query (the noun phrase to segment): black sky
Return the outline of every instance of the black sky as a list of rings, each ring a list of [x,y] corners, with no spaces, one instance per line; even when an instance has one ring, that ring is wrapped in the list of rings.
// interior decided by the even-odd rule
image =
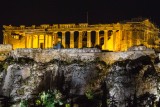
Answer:
[[[124,20],[128,20],[132,18],[140,17],[149,18],[153,22],[160,26],[160,4],[155,0],[6,0],[0,2],[0,36],[2,36],[2,25],[20,25],[24,24],[25,25],[31,25],[36,24],[34,25],[44,24],[65,23],[79,23],[86,22],[86,14],[88,10],[89,22],[90,24],[99,23],[109,23],[116,22]]]

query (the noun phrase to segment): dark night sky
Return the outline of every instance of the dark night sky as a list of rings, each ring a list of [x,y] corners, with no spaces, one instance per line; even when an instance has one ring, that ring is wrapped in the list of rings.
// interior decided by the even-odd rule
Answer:
[[[22,24],[27,25],[31,25],[36,24],[34,25],[44,24],[65,23],[77,23],[86,22],[86,14],[88,10],[89,22],[89,24],[98,23],[109,23],[116,22],[124,20],[128,20],[132,18],[140,17],[149,18],[153,22],[160,26],[160,4],[155,0],[5,0],[2,2],[0,2],[0,36],[1,36],[0,40],[2,41],[2,25],[10,25],[8,24],[15,25],[20,25]]]

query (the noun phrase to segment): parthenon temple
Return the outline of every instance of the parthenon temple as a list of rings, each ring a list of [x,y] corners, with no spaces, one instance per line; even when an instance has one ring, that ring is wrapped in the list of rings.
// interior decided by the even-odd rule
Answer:
[[[136,45],[145,45],[145,46],[150,48],[154,48],[159,46],[156,42],[158,39],[159,34],[159,30],[154,24],[149,21],[149,19],[145,19],[143,20],[132,20],[109,24],[95,24],[91,25],[87,23],[71,24],[55,24],[51,25],[47,24],[43,24],[39,26],[33,25],[28,27],[24,25],[20,25],[19,27],[10,25],[4,25],[3,36],[3,44],[11,44],[13,47],[13,49],[20,48],[41,48],[45,49],[49,48],[53,48],[56,44],[61,43],[64,48],[87,48],[98,46],[103,50],[116,51],[125,51],[129,48]]]

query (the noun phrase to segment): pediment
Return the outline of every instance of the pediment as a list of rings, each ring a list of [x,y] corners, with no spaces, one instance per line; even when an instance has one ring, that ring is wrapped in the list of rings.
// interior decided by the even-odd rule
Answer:
[[[143,21],[143,22],[147,27],[156,28],[154,24],[150,21],[148,20],[150,19],[147,19]]]

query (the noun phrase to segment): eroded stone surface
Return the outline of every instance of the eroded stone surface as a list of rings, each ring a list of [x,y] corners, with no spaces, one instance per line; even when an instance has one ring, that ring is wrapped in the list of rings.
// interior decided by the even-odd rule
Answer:
[[[7,67],[1,71],[1,83],[0,87],[1,89],[1,93],[5,96],[9,96],[13,97],[13,101],[20,101],[20,99],[31,99],[33,96],[33,94],[37,94],[42,91],[45,90],[58,88],[59,90],[64,92],[67,94],[81,95],[85,95],[85,93],[88,89],[92,89],[94,91],[98,90],[102,90],[101,88],[102,82],[105,82],[109,91],[110,96],[115,98],[115,100],[119,102],[119,107],[124,107],[124,100],[125,100],[134,96],[135,92],[136,92],[137,97],[147,92],[157,95],[157,99],[159,97],[157,86],[160,86],[157,80],[159,77],[159,68],[160,70],[159,64],[160,62],[154,60],[157,58],[156,54],[151,54],[147,55],[142,52],[134,52],[134,54],[130,53],[132,54],[122,53],[128,56],[119,60],[114,60],[112,64],[107,64],[100,59],[96,59],[93,61],[84,61],[78,60],[72,61],[54,60],[50,62],[43,63],[34,61],[27,63],[24,61],[28,59],[24,59],[23,63],[15,62],[21,60],[15,59],[11,59],[17,61],[10,63],[9,62]]]

